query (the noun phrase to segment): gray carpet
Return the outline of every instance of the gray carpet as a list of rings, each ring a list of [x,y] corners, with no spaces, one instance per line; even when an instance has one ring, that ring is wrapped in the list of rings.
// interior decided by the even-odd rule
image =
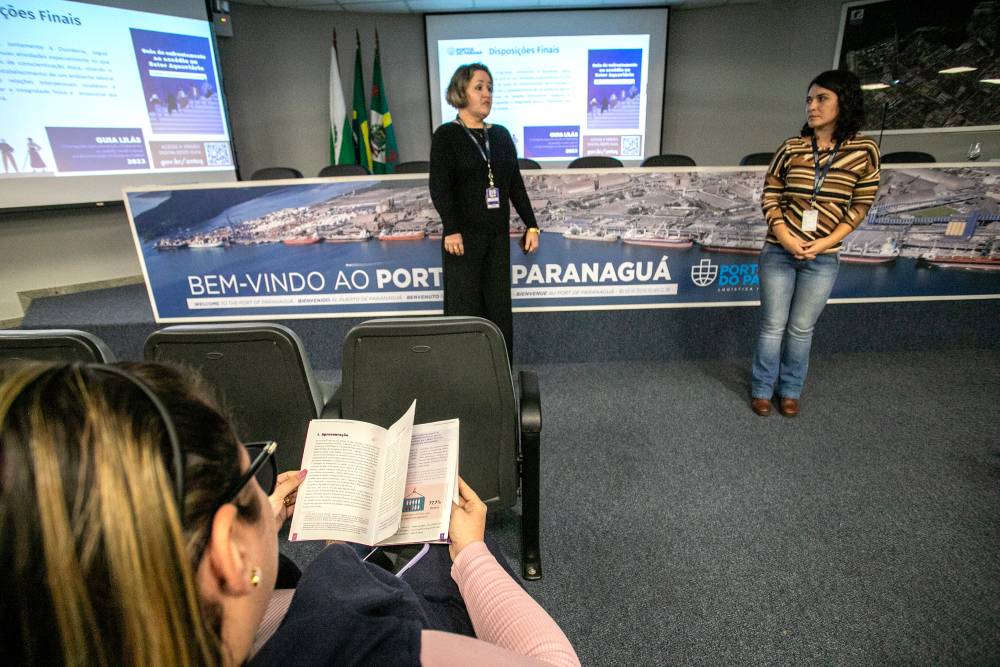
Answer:
[[[869,664],[998,664],[1000,656],[1000,352],[841,354],[815,357],[799,418],[757,417],[747,407],[746,361],[626,362],[537,365],[543,394],[543,580],[525,585],[562,626],[586,665]],[[516,515],[495,516],[490,527],[516,562],[518,544]]]

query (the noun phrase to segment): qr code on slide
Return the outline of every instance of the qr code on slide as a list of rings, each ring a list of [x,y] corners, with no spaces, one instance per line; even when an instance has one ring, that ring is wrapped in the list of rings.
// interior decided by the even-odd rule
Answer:
[[[228,166],[232,164],[232,159],[230,149],[230,145],[226,142],[207,142],[204,144],[206,156],[206,164],[210,166]]]
[[[635,135],[621,136],[621,156],[641,156],[641,136]]]

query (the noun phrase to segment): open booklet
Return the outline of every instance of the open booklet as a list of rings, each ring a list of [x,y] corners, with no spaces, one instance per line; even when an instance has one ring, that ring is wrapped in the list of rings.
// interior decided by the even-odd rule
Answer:
[[[404,415],[388,429],[364,422],[351,420],[312,420],[309,425],[301,467],[308,470],[308,476],[299,488],[289,536],[290,541],[319,540],[339,540],[375,546],[447,540],[452,502],[457,496],[459,421],[455,419],[418,425],[413,424],[416,404],[415,400]]]

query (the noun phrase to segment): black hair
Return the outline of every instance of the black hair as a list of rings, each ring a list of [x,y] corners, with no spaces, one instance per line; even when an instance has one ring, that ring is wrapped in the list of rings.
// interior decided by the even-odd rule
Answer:
[[[828,70],[815,77],[807,86],[807,90],[814,85],[830,90],[837,95],[838,111],[833,134],[833,138],[838,142],[852,138],[861,130],[865,122],[865,114],[863,98],[858,77],[852,72],[845,70]],[[801,135],[806,136],[813,136],[813,130],[807,123],[802,126]]]

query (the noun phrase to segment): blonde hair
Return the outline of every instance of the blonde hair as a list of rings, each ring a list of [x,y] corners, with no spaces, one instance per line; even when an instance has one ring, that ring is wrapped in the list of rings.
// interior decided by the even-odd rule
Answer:
[[[0,589],[3,598],[0,638],[21,664],[79,664],[220,665],[223,650],[218,628],[198,596],[192,557],[164,457],[165,440],[162,415],[136,385],[108,373],[106,378],[83,365],[28,364],[12,372],[0,388],[0,563],[4,566]]]
[[[468,105],[466,90],[476,71],[483,71],[489,76],[492,84],[493,77],[487,66],[481,63],[470,63],[458,67],[454,73],[447,88],[446,97],[449,104],[457,109],[461,109]]]

